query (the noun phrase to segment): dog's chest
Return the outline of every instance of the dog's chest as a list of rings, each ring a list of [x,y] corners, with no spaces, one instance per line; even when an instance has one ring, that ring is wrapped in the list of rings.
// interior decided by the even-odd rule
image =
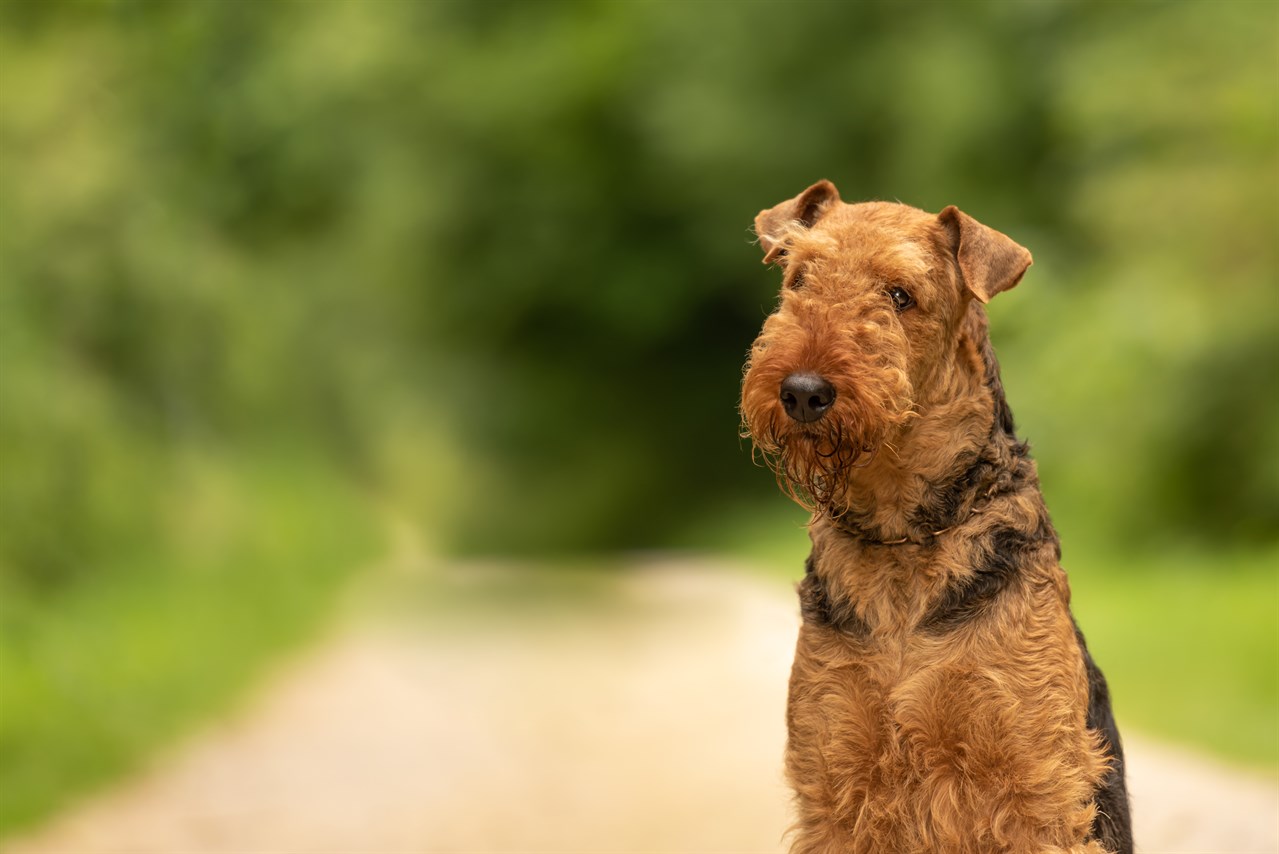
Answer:
[[[856,647],[891,656],[896,651],[902,651],[916,641],[918,633],[929,630],[924,620],[942,604],[949,590],[959,587],[970,572],[937,552],[920,556],[911,549],[891,551],[872,562],[865,555],[831,550],[809,560],[800,593],[805,622],[818,628],[827,627],[835,629]]]
[[[1067,739],[1075,750],[1081,742],[1082,712],[1078,663],[1069,655],[1044,655],[1044,649],[1070,649],[1073,631],[1064,597],[1043,567],[1025,566],[974,587],[975,574],[918,576],[906,586],[895,572],[845,588],[823,585],[827,567],[816,565],[800,588],[806,611],[790,685],[788,766],[793,780],[820,780],[838,790],[851,816],[880,816],[889,827],[913,820],[897,810],[929,810],[941,799],[964,804],[961,813],[980,826],[995,822],[1001,808],[1020,795],[1017,780],[1033,778]],[[894,850],[890,839],[880,848]]]
[[[937,721],[966,689],[964,676],[981,668],[980,657],[968,649],[967,637],[974,627],[960,626],[941,632],[934,627],[937,606],[947,601],[948,588],[959,582],[929,566],[904,561],[878,564],[875,575],[861,574],[854,584],[841,584],[839,578],[829,578],[825,567],[812,567],[799,588],[804,621],[791,686],[792,717],[810,714],[830,725],[824,732],[871,763],[861,776],[911,776],[910,746],[917,720]]]

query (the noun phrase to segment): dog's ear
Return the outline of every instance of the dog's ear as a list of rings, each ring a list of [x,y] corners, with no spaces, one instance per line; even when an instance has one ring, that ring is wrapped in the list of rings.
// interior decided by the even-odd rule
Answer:
[[[1031,253],[1007,236],[982,224],[952,205],[942,211],[937,217],[948,235],[965,285],[981,302],[986,303],[997,294],[1010,289],[1018,283],[1033,261]]]
[[[755,230],[765,254],[763,263],[768,264],[776,260],[783,251],[782,241],[783,235],[797,224],[804,228],[811,228],[839,199],[838,189],[829,181],[824,179],[812,185],[797,196],[774,207],[760,212],[755,219]]]

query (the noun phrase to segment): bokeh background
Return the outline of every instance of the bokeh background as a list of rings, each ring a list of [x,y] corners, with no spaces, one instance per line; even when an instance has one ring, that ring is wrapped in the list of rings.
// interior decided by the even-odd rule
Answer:
[[[1279,8],[1270,2],[550,2],[2,0],[0,29],[0,833],[38,819],[78,793],[113,778],[235,697],[269,659],[315,633],[345,586],[386,549],[388,517],[404,521],[438,554],[536,558],[535,573],[570,556],[576,568],[619,550],[699,549],[796,578],[805,548],[800,521],[737,435],[740,363],[778,288],[747,231],[754,214],[826,176],[850,199],[895,199],[935,211],[952,202],[1032,249],[1037,262],[1022,285],[991,304],[992,330],[1022,434],[1031,440],[1072,575],[1080,620],[1114,685],[1121,721],[1273,773],[1279,769]]]

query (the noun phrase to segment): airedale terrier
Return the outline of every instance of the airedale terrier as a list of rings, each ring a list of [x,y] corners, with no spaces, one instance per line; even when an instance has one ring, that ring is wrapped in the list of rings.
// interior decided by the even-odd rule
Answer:
[[[803,620],[790,682],[786,766],[799,812],[791,843],[794,852],[1079,852],[1132,852],[1122,748],[1110,708],[1107,685],[1072,617],[1060,549],[1025,442],[1018,441],[987,332],[986,301],[1017,284],[1033,260],[1028,250],[952,206],[935,215],[894,203],[844,204],[832,184],[824,180],[755,218],[764,259],[784,270],[780,302],[751,348],[740,401],[744,428],[790,495],[813,512],[809,530],[813,546],[799,590]]]

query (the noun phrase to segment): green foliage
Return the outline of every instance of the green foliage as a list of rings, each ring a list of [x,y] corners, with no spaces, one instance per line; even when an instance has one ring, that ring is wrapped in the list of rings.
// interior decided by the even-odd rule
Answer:
[[[777,285],[750,245],[750,216],[825,174],[850,198],[897,197],[935,210],[952,201],[1032,247],[1039,262],[1023,288],[993,306],[995,331],[1022,421],[1064,499],[1106,535],[1270,538],[1279,520],[1279,470],[1279,416],[1273,391],[1279,326],[1270,281],[1276,268],[1276,16],[1262,4],[774,4],[592,4],[120,3],[6,4],[6,206],[7,338],[31,346],[33,382],[98,383],[107,409],[164,437],[201,433],[234,437],[270,428],[319,440],[344,467],[411,501],[419,518],[455,545],[492,550],[637,546],[660,542],[707,502],[772,497],[769,480],[745,464],[734,415],[740,362]],[[431,439],[415,455],[386,444],[416,429]],[[449,476],[430,496],[404,470]]]

